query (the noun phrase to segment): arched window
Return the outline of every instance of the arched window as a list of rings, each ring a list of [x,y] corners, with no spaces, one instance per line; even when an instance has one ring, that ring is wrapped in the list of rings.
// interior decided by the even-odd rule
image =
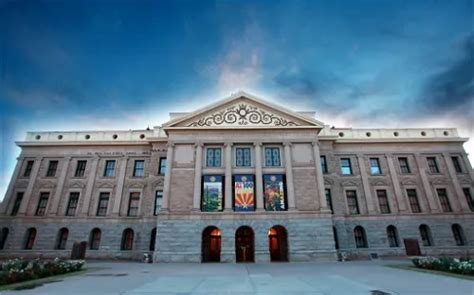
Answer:
[[[121,247],[121,250],[132,250],[133,248],[134,237],[134,233],[132,229],[130,228],[128,228],[123,231]]]
[[[333,226],[333,232],[335,245],[335,249],[339,249],[338,239],[337,230],[335,226]]]
[[[157,228],[155,226],[151,232],[150,242],[149,249],[151,251],[155,251],[156,236],[157,232]]]
[[[462,227],[458,224],[453,224],[452,226],[452,230],[455,241],[457,246],[462,246],[466,245],[466,241]]]
[[[69,232],[67,228],[61,228],[59,231],[57,236],[55,249],[62,250],[64,250],[66,247],[67,240],[68,238]]]
[[[358,226],[354,228],[354,234],[356,246],[358,248],[367,248],[368,246],[365,231],[363,227],[362,226]]]
[[[427,225],[423,224],[419,226],[420,235],[422,240],[423,246],[429,247],[427,246],[433,246],[433,241],[430,229]]]
[[[91,231],[89,239],[89,248],[92,250],[98,250],[100,245],[101,235],[101,231],[99,228],[95,228]]]
[[[29,228],[26,232],[25,236],[24,245],[24,249],[32,249],[34,245],[36,237],[37,232],[35,228]]]
[[[5,229],[4,227],[0,233],[0,250],[4,249],[9,232],[9,229],[5,227]]]
[[[392,225],[389,225],[387,228],[387,236],[390,248],[391,247],[399,247],[399,239],[396,227]]]

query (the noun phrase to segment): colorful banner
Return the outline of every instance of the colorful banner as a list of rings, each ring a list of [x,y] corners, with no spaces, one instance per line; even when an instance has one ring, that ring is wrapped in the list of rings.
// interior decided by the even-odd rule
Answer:
[[[282,174],[268,174],[263,176],[264,180],[264,193],[265,211],[282,211],[286,210],[285,193],[284,183]]]
[[[255,211],[255,201],[254,186],[255,188],[254,179],[254,175],[234,175],[234,197],[235,195],[234,203],[234,207],[235,211]]]
[[[202,205],[202,211],[209,212],[215,212],[223,210],[223,176],[215,175],[207,175],[203,177],[203,187],[202,202],[201,207]]]

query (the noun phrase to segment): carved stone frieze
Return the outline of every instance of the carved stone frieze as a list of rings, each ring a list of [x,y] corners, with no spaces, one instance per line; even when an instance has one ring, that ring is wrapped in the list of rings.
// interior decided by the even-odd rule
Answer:
[[[255,106],[244,103],[239,103],[241,104],[231,106],[227,108],[199,119],[189,124],[188,127],[199,127],[222,126],[247,126],[255,125],[259,126],[263,125],[272,126],[297,126],[301,125],[297,123],[263,110]]]

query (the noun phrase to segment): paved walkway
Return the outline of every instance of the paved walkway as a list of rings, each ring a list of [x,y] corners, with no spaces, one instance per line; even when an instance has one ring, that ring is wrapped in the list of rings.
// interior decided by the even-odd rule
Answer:
[[[113,294],[136,295],[159,294],[296,294],[349,294],[360,295],[409,294],[447,294],[451,295],[474,294],[474,281],[459,279],[450,277],[403,270],[385,267],[386,264],[407,263],[398,261],[353,261],[355,262],[307,263],[238,264],[149,264],[118,262],[89,262],[88,267],[101,267],[105,269],[65,278],[61,281],[48,284],[29,290],[2,292],[0,294]]]

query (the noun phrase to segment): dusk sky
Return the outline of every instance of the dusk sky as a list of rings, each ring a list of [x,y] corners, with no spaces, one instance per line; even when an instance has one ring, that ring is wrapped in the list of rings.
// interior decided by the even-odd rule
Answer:
[[[20,151],[13,141],[23,140],[26,131],[117,129],[139,129],[160,125],[166,121],[170,111],[189,111],[226,97],[235,92],[242,90],[294,110],[314,110],[319,121],[338,127],[370,128],[393,127],[457,127],[462,137],[473,137],[474,99],[474,38],[473,1],[212,1],[18,1],[0,0],[0,200],[4,195]],[[471,139],[465,146],[473,162],[474,145]]]

